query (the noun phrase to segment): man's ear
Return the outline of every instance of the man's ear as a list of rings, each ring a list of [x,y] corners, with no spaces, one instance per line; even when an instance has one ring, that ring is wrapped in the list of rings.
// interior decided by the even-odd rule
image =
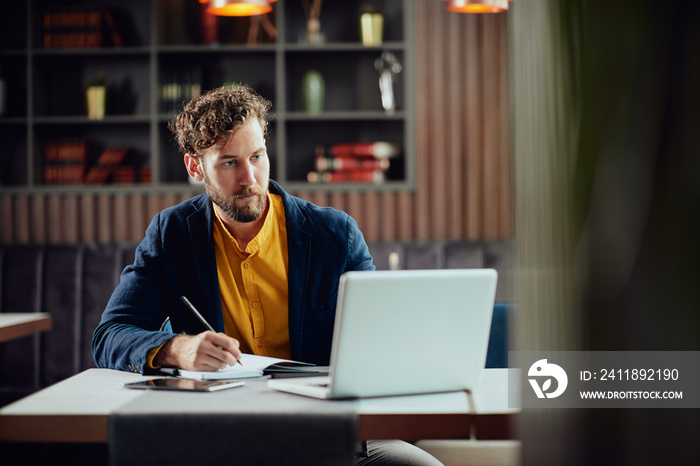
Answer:
[[[184,155],[184,161],[188,174],[196,181],[203,181],[203,173],[201,165],[201,160],[196,156],[194,156],[188,153]]]

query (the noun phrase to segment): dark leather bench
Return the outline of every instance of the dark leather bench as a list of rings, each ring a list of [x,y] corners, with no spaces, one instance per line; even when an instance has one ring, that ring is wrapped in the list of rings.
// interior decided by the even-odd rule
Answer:
[[[53,329],[49,332],[0,344],[0,406],[94,366],[90,346],[93,331],[124,267],[132,262],[136,245],[130,244],[106,245],[0,245],[0,312],[49,312],[53,319]],[[486,367],[507,367],[508,321],[513,302],[508,261],[510,256],[508,244],[503,242],[441,242],[409,243],[388,242],[369,244],[377,269],[420,269],[493,267],[499,271],[499,282]]]

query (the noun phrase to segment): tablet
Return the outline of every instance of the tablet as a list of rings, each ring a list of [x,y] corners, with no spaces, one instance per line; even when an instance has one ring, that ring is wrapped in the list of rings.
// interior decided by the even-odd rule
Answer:
[[[244,385],[244,381],[225,381],[221,380],[203,381],[189,379],[169,378],[155,378],[153,379],[138,382],[126,383],[123,385],[128,388],[137,389],[171,390],[209,392],[214,391],[237,387]]]

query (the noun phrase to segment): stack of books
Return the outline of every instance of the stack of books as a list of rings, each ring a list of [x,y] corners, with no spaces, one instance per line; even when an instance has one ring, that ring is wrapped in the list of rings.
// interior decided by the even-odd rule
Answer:
[[[152,182],[152,171],[150,166],[141,166],[139,169],[139,183],[144,184],[151,184]]]
[[[97,48],[107,46],[113,46],[118,47],[122,45],[122,38],[116,27],[112,13],[107,9],[97,5],[64,5],[47,7],[44,11],[43,20],[43,38],[44,48],[50,49],[61,48]]]
[[[398,157],[401,153],[401,149],[398,144],[382,141],[372,142],[340,143],[327,146],[317,146],[315,157],[315,171],[309,172],[306,179],[310,182],[341,183],[382,183],[386,178],[386,173],[390,166],[390,159]]]
[[[86,160],[87,148],[87,142],[82,139],[58,139],[50,140],[45,144],[44,151],[44,184],[78,184],[82,183]]]
[[[91,167],[85,176],[85,183],[92,184],[105,184],[109,178],[117,169],[124,159],[129,150],[127,147],[117,146],[109,146],[99,157],[95,165]]]

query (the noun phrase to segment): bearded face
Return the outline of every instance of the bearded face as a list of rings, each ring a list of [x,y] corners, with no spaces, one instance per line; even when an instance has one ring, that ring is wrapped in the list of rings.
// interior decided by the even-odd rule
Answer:
[[[212,201],[222,209],[231,220],[242,223],[249,223],[259,219],[263,214],[267,206],[267,192],[269,184],[269,179],[265,185],[259,188],[247,187],[242,189],[238,192],[231,195],[227,195],[209,179],[205,171],[204,176],[205,188]]]
[[[198,177],[204,181],[206,191],[216,206],[233,222],[250,223],[260,219],[266,210],[270,168],[262,126],[257,119],[251,119],[229,136],[224,145],[215,145],[204,150],[201,156],[188,158],[190,174]]]

